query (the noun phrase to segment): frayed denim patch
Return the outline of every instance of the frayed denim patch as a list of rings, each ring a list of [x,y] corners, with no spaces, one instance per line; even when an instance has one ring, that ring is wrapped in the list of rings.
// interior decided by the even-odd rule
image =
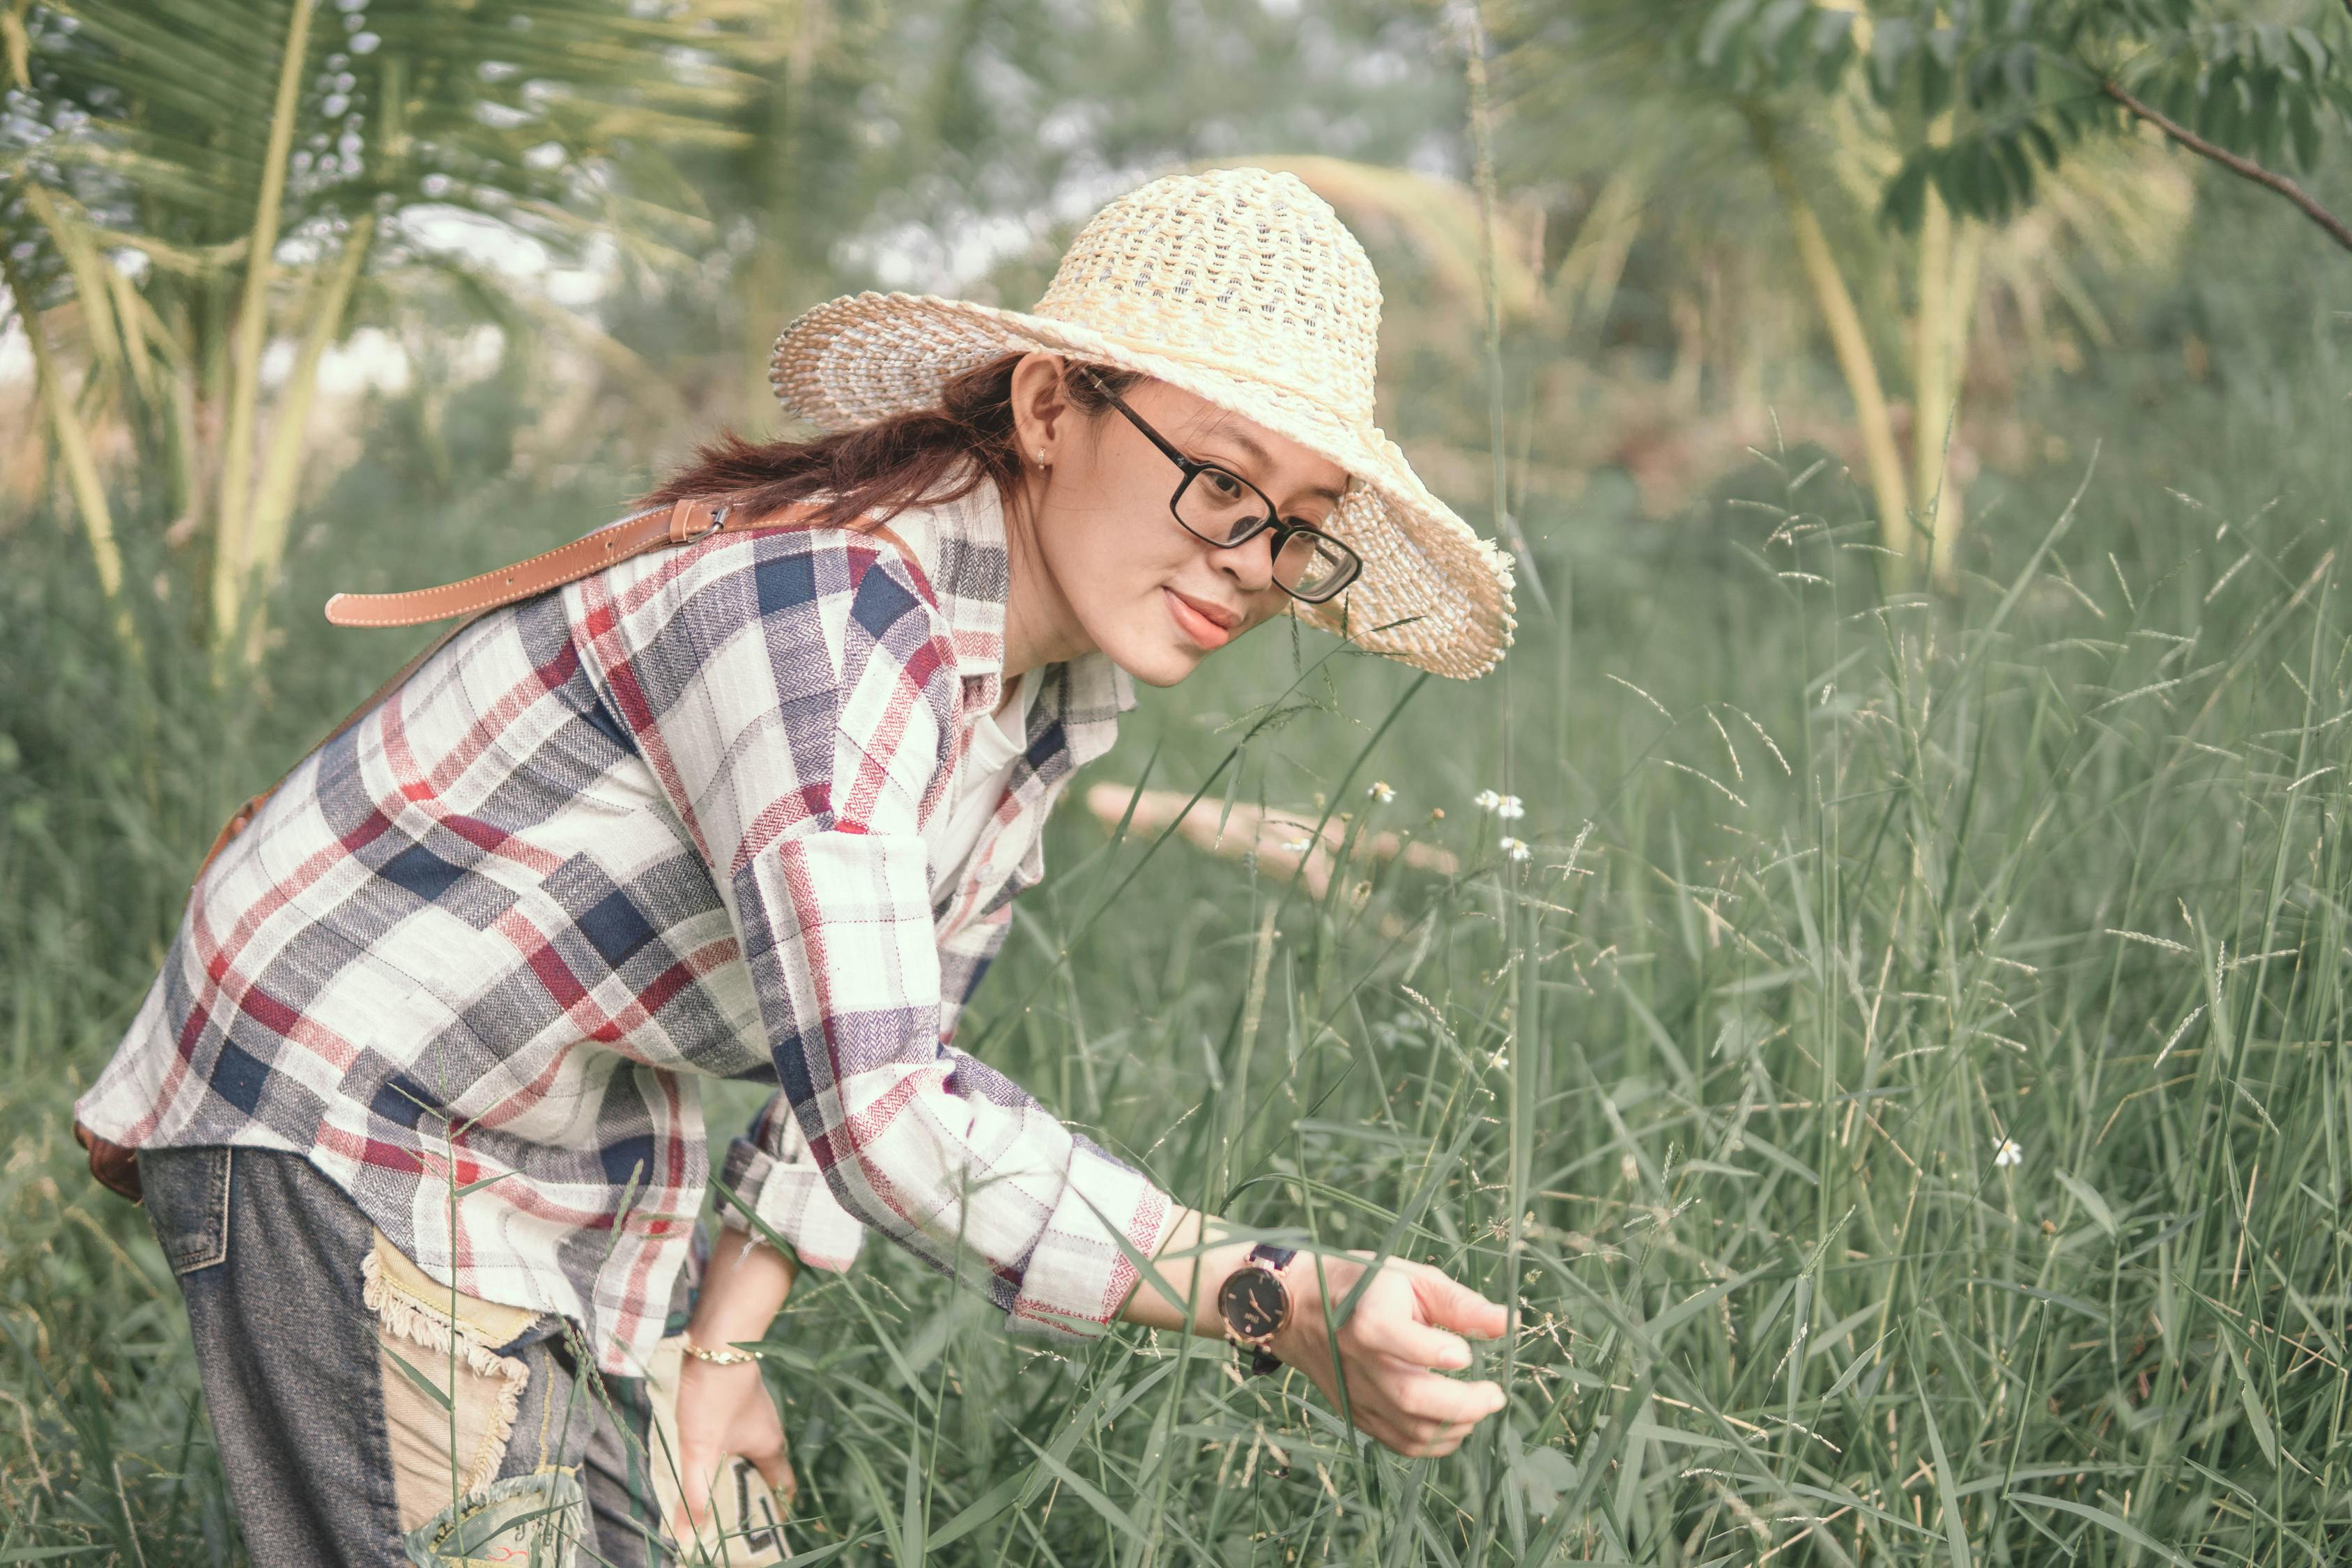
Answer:
[[[531,1372],[524,1358],[499,1352],[540,1321],[541,1314],[439,1288],[376,1229],[371,1250],[361,1258],[362,1300],[376,1316],[382,1399],[400,1524],[405,1530],[429,1518],[454,1495],[474,1496],[499,1476]]]
[[[463,1498],[403,1538],[407,1562],[415,1568],[470,1568],[476,1564],[499,1564],[505,1568],[574,1568],[578,1543],[585,1527],[584,1489],[573,1468],[559,1468],[505,1478]]]

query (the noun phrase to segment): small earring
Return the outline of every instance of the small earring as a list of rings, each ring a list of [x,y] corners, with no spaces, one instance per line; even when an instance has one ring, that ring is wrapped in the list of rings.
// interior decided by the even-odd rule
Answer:
[[[1037,454],[1037,462],[1042,466],[1045,466],[1047,461],[1045,449],[1040,447]]]

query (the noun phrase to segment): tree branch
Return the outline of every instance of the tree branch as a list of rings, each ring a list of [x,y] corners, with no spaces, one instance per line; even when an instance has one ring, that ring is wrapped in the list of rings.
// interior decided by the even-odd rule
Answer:
[[[2101,83],[2103,92],[2136,117],[2156,127],[2172,141],[2248,180],[2270,189],[2287,199],[2347,250],[2352,250],[2352,228],[2319,204],[2294,180],[2221,147],[2191,132],[2111,80]]]

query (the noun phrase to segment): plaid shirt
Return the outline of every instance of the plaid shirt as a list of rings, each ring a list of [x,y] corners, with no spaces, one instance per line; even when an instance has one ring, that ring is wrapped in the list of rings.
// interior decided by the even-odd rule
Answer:
[[[971,721],[1000,700],[1009,557],[993,485],[960,501],[903,510],[888,523],[914,562],[882,538],[845,530],[774,529],[648,552],[469,626],[362,721],[303,763],[205,876],[130,1032],[76,1112],[93,1131],[129,1147],[236,1143],[302,1152],[434,1279],[491,1300],[562,1313],[583,1324],[605,1372],[637,1375],[651,1358],[709,1180],[698,1079],[751,1079],[779,1087],[721,1174],[812,1265],[845,1269],[867,1226],[986,1289],[1014,1326],[1083,1335],[1106,1324],[1136,1278],[1106,1226],[1149,1256],[1169,1211],[1166,1194],[948,1041],[958,1012],[1004,937],[1012,896],[1042,875],[1042,822],[1075,769],[1108,749],[1133,689],[1099,653],[1046,668],[1008,793],[950,895],[933,906],[922,831],[951,807]]]

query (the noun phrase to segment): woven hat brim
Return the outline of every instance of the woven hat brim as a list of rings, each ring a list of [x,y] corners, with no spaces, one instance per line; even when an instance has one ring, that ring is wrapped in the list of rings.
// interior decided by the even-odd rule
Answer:
[[[1363,557],[1364,571],[1355,585],[1328,605],[1292,604],[1298,617],[1373,651],[1441,675],[1469,679],[1493,668],[1513,639],[1512,562],[1426,489],[1395,443],[1377,428],[1343,418],[1306,395],[1256,374],[1179,356],[1072,322],[935,296],[866,292],[826,301],[799,317],[777,341],[769,379],[784,406],[822,428],[836,431],[935,405],[944,381],[1010,351],[1042,351],[1133,371],[1176,385],[1302,445],[1346,470],[1351,479],[1327,527]]]

